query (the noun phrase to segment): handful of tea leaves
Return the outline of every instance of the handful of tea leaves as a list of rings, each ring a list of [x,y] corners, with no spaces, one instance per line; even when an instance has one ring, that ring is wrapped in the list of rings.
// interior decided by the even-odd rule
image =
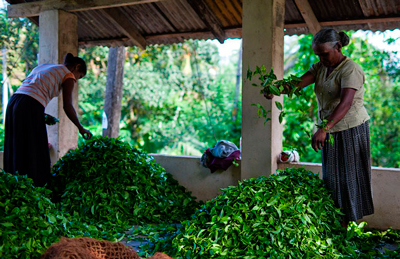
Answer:
[[[328,121],[329,120],[325,119],[319,124],[315,124],[318,129],[324,129],[329,135],[328,143],[332,145],[333,147],[334,143],[334,139],[332,134],[330,134],[330,130],[327,127]]]
[[[253,76],[259,75],[259,83],[253,83],[252,85],[256,87],[261,87],[260,94],[267,95],[274,95],[279,96],[282,94],[287,94],[289,98],[292,98],[294,93],[297,97],[303,94],[297,87],[297,85],[301,80],[298,76],[290,75],[288,79],[277,80],[277,76],[273,73],[273,67],[268,74],[266,68],[263,64],[261,67],[257,66],[256,67],[255,71],[247,70],[247,79],[252,80]],[[264,124],[271,119],[266,117],[270,110],[267,111],[262,105],[258,104],[251,104],[258,108],[258,115],[265,118]],[[276,106],[281,112],[279,116],[279,122],[282,123],[285,112],[281,103],[276,101],[275,104]]]
[[[290,75],[287,79],[277,80],[277,76],[274,74],[273,67],[268,74],[264,65],[260,66],[262,67],[256,66],[255,72],[248,69],[247,74],[247,79],[252,80],[252,76],[259,75],[259,79],[260,83],[259,84],[253,83],[252,85],[257,87],[261,87],[262,89],[259,93],[268,95],[271,94],[278,96],[281,94],[287,94],[291,99],[294,94],[300,97],[301,93],[298,89],[297,85],[301,80],[298,76]]]
[[[45,116],[45,124],[49,125],[53,125],[59,122],[59,119],[56,118],[48,114],[43,115]]]

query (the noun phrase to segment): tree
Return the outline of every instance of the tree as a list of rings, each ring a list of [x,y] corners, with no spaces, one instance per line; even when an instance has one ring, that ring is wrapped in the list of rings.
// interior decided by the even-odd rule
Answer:
[[[173,154],[200,155],[206,148],[214,145],[217,139],[227,139],[238,144],[240,136],[241,118],[239,109],[239,115],[235,121],[229,121],[234,104],[235,86],[235,65],[237,57],[233,58],[235,62],[222,69],[218,62],[219,57],[215,44],[211,41],[187,41],[181,44],[148,46],[145,51],[134,47],[127,49],[127,60],[125,64],[125,72],[122,105],[122,129],[121,133],[127,141],[150,152],[159,152]],[[83,114],[84,122],[95,124],[99,127],[101,120],[102,103],[96,100],[103,98],[104,84],[103,74],[97,71],[104,71],[107,62],[100,62],[107,59],[107,48],[86,48],[84,54],[90,70],[86,79],[81,80],[80,100],[90,99],[90,102],[80,102]],[[101,57],[94,60],[89,57]]]

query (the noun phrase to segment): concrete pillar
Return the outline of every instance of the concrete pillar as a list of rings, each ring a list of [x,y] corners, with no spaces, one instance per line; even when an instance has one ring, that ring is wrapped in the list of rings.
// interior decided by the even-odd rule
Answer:
[[[283,75],[283,59],[285,0],[243,0],[243,22],[242,29],[243,51],[243,57],[242,70],[243,74],[242,105],[242,147],[241,180],[270,174],[276,172],[278,155],[282,150],[282,125],[278,122],[279,111],[275,105],[275,101],[283,102],[283,97],[275,97],[271,100],[266,100],[260,93],[261,88],[252,86],[252,82],[256,82],[257,78],[253,78],[250,82],[246,77],[248,67],[254,71],[256,66],[266,65],[268,72],[272,66],[279,80]],[[256,107],[251,105],[257,103],[263,105],[267,110],[271,110],[270,116],[273,119],[265,124],[263,118],[258,118]]]
[[[60,10],[49,10],[41,12],[39,19],[39,64],[49,63],[58,64],[62,64],[65,54],[69,52],[74,55],[78,55],[78,38],[77,25],[78,23],[76,15]],[[78,131],[76,127],[67,117],[63,109],[62,92],[61,95],[53,99],[46,108],[46,113],[59,118],[60,122],[55,125],[49,126],[47,128],[49,141],[52,146],[50,152],[52,165],[69,150],[77,147],[78,135]],[[76,110],[78,110],[78,86],[76,83],[73,94],[73,104]]]

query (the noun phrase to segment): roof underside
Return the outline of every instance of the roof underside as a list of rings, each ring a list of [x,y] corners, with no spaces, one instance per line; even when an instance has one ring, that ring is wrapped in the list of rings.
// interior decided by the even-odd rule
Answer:
[[[136,32],[142,38],[146,45],[157,44],[168,44],[181,42],[185,39],[212,39],[217,38],[221,41],[228,38],[241,38],[242,16],[242,0],[155,0],[137,4],[127,5],[104,9],[98,9],[70,11],[78,16],[78,38],[81,46],[97,45],[114,46],[124,46],[138,45],[121,25],[121,22],[131,28],[135,28]],[[340,30],[361,30],[382,31],[400,28],[400,0],[308,0],[311,11],[322,27],[328,27]],[[285,35],[297,35],[310,33],[304,18],[298,7],[299,2],[295,0],[286,0],[285,23]],[[12,5],[26,1],[20,0],[6,0]],[[31,20],[38,24],[38,16],[31,16]],[[116,14],[120,19],[115,19]]]

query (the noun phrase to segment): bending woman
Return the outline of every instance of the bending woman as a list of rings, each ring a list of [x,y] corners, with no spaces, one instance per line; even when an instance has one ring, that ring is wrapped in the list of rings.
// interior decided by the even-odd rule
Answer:
[[[74,87],[76,81],[85,76],[86,72],[86,64],[84,60],[69,53],[64,57],[64,64],[45,64],[35,67],[10,99],[9,103],[7,107],[5,129],[4,156],[4,171],[11,173],[17,172],[21,175],[26,175],[33,179],[34,185],[42,187],[49,181],[51,176],[50,171],[51,168],[46,127],[44,114],[45,108],[51,99],[58,96],[62,91],[63,101],[63,108],[67,116],[76,126],[82,136],[86,139],[90,139],[93,135],[81,125],[74,108],[72,95]]]
[[[322,29],[313,37],[312,47],[315,54],[319,57],[320,61],[314,64],[302,77],[298,87],[303,88],[315,82],[315,93],[317,98],[319,123],[324,120],[328,122],[326,126],[318,129],[312,138],[312,147],[317,152],[321,149],[323,178],[327,188],[331,190],[336,206],[341,209],[344,214],[340,224],[347,228],[349,221],[355,221],[363,217],[374,213],[371,184],[371,163],[370,152],[369,117],[363,103],[365,75],[360,66],[350,59],[342,54],[342,47],[349,45],[349,37],[343,32],[338,33],[332,29]],[[329,134],[333,135],[334,145],[328,143]],[[273,96],[266,96],[269,100]]]

